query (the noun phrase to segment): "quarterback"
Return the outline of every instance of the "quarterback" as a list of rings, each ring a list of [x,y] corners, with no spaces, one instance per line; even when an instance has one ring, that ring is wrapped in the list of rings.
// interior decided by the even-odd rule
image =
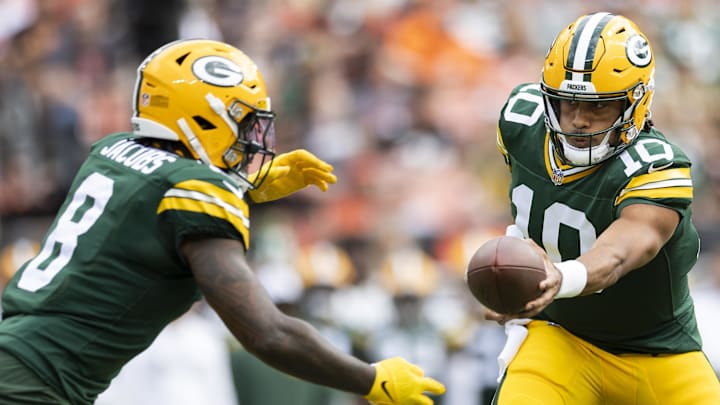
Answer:
[[[511,172],[509,194],[514,222],[508,230],[529,241],[544,256],[547,276],[540,284],[545,293],[527,304],[523,313],[512,316],[489,311],[485,316],[511,327],[527,328],[524,339],[506,369],[494,399],[495,404],[613,404],[617,405],[688,404],[720,404],[720,385],[702,350],[687,279],[699,253],[699,238],[691,219],[692,185],[689,157],[652,125],[650,111],[654,88],[655,59],[647,38],[632,21],[622,16],[601,12],[579,17],[557,35],[546,56],[540,82],[516,86],[502,109],[497,132],[498,146]]]
[[[245,255],[250,239],[248,198],[258,203],[278,199],[312,184],[324,191],[336,180],[331,166],[303,149],[274,156],[274,115],[261,73],[255,63],[239,50],[227,44],[206,40],[186,40],[169,43],[147,57],[138,68],[133,104],[132,133],[114,133],[97,142],[77,174],[67,198],[44,239],[38,255],[21,266],[3,292],[0,328],[0,404],[91,404],[130,359],[148,347],[164,326],[188,310],[202,295],[245,348],[269,365],[301,379],[361,395],[376,404],[432,404],[426,393],[442,394],[444,385],[423,375],[423,370],[398,357],[369,364],[334,349],[310,325],[277,309],[248,266]]]

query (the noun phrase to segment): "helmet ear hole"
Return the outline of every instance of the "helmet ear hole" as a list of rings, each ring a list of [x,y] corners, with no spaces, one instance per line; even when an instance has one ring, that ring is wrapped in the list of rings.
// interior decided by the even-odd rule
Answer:
[[[200,128],[204,130],[211,130],[216,128],[216,126],[201,116],[195,115],[194,117],[193,115],[193,120],[197,123]]]
[[[175,60],[176,62],[179,66],[183,64],[184,60],[186,59],[189,54],[190,56],[190,52],[189,52],[187,53],[186,53]]]

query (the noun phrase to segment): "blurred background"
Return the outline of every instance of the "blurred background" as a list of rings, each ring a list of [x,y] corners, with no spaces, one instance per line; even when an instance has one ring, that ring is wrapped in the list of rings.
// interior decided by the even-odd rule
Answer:
[[[497,379],[496,357],[504,342],[504,329],[481,320],[482,308],[467,293],[462,277],[467,259],[482,242],[503,232],[510,219],[507,170],[495,146],[495,129],[500,109],[514,85],[538,81],[543,58],[556,33],[582,13],[600,11],[620,13],[635,21],[652,41],[657,65],[653,118],[657,128],[682,147],[694,161],[694,219],[702,238],[702,252],[692,275],[692,290],[707,354],[720,371],[720,332],[716,317],[720,299],[720,114],[720,6],[715,0],[667,0],[570,2],[554,0],[477,1],[451,0],[163,0],[0,0],[0,282],[10,276],[36,249],[91,143],[112,132],[128,131],[135,70],[145,56],[164,43],[179,38],[202,37],[226,41],[247,53],[261,68],[277,114],[278,150],[306,148],[334,165],[339,182],[323,194],[312,187],[282,201],[252,206],[251,263],[280,307],[315,324],[337,347],[370,361],[399,354],[423,366],[428,374],[448,384],[448,394],[436,401],[444,405],[487,404]],[[268,369],[239,347],[204,303],[166,328],[151,348],[128,365],[97,404],[359,404],[357,398],[301,382]]]

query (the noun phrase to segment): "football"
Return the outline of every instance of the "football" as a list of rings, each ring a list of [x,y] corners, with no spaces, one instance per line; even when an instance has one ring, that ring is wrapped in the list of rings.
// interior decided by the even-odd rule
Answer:
[[[522,311],[526,303],[538,297],[542,292],[538,285],[546,276],[542,257],[524,240],[508,236],[501,236],[488,241],[478,248],[469,261],[466,272],[466,282],[471,293],[478,301],[491,310],[503,314],[516,314]]]

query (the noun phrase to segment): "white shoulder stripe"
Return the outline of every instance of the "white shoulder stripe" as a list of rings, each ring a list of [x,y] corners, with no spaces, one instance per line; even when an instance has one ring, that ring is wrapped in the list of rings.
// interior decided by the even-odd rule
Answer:
[[[692,180],[688,179],[675,179],[671,180],[666,180],[649,183],[639,186],[625,189],[620,192],[620,197],[632,191],[641,190],[652,190],[665,188],[680,187],[692,187]]]
[[[622,191],[627,192],[637,190],[659,189],[663,188],[678,187],[692,187],[693,185],[691,179],[672,179],[668,180],[665,180],[654,182],[647,183],[636,187],[631,188],[627,188]]]
[[[249,227],[249,220],[241,210],[223,200],[213,196],[195,191],[173,188],[167,191],[164,195],[164,197],[174,197],[185,198],[208,203],[216,205],[224,209],[233,215],[241,219],[243,224],[247,227]]]

